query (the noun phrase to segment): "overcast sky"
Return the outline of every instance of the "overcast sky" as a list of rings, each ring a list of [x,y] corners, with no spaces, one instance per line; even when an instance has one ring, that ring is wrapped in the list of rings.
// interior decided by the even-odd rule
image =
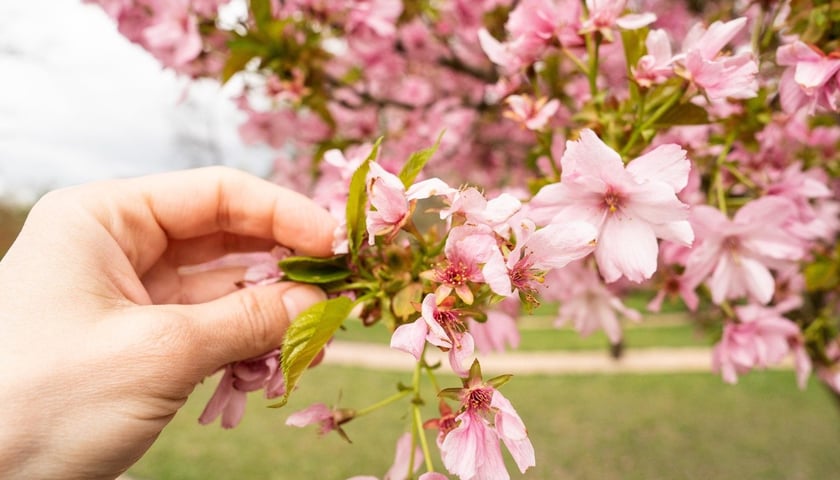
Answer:
[[[265,175],[270,163],[269,152],[242,147],[234,128],[241,120],[224,91],[211,82],[195,85],[162,70],[158,63],[144,51],[119,35],[113,22],[96,6],[84,4],[79,0],[0,1],[0,197],[30,200],[49,189],[101,178],[130,176],[217,161]],[[220,148],[217,155],[185,150],[177,143],[178,133],[203,141],[212,140]],[[188,102],[179,101],[188,85]]]

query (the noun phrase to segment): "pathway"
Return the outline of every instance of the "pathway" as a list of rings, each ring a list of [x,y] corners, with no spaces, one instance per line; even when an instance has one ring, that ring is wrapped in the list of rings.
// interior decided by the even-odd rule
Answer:
[[[557,373],[580,374],[592,373],[605,374],[636,373],[710,372],[711,367],[711,350],[707,348],[649,348],[645,349],[626,349],[621,359],[612,359],[607,352],[602,350],[588,351],[508,352],[479,356],[483,372],[491,374],[548,374]],[[391,371],[409,371],[415,367],[414,359],[408,354],[380,344],[340,341],[334,341],[328,347],[323,363]],[[428,363],[447,362],[446,355],[438,350],[428,350],[427,357]],[[779,368],[792,369],[792,362],[788,358]]]

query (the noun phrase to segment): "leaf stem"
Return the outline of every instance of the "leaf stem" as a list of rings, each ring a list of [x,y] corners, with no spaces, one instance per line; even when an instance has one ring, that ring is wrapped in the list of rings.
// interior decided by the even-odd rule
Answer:
[[[654,113],[642,123],[634,128],[628,141],[620,152],[622,156],[626,155],[635,144],[642,133],[648,129],[677,103],[683,96],[683,91],[681,84],[675,91],[664,103],[660,105]],[[642,109],[641,114],[643,115],[644,111]]]
[[[407,396],[414,392],[411,390],[404,390],[396,393],[362,409],[355,410],[355,417],[359,417],[370,413],[397,401]]]

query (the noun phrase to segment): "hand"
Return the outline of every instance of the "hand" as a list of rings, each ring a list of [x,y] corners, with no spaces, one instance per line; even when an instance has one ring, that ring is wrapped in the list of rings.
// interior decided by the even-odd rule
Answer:
[[[224,364],[257,356],[280,345],[286,326],[298,313],[324,297],[315,287],[286,283],[237,290],[234,284],[244,272],[236,269],[181,276],[177,267],[209,261],[231,252],[266,250],[279,243],[305,255],[329,255],[335,222],[330,215],[303,196],[241,172],[217,167],[125,180],[114,180],[49,193],[34,206],[15,244],[0,263],[0,472],[0,478],[115,478],[142,456],[199,382]]]

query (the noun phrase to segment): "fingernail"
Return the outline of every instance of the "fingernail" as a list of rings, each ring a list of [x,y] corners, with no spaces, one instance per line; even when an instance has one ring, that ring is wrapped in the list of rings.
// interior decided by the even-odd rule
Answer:
[[[325,293],[319,288],[309,285],[298,285],[287,290],[282,297],[282,301],[287,313],[288,318],[290,322],[297,318],[298,315],[313,305],[326,299]]]

